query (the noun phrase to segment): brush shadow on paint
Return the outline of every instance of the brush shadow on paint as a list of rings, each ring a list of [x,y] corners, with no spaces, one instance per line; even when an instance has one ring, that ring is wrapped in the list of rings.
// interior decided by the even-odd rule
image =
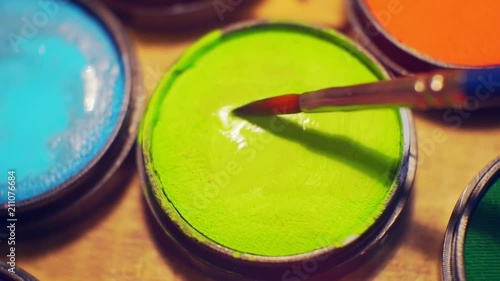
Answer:
[[[385,267],[385,266],[394,256],[397,249],[410,231],[413,214],[414,196],[409,195],[408,204],[386,235],[382,242],[367,252],[361,257],[343,267],[331,269],[329,266],[328,260],[324,261],[312,260],[308,263],[313,264],[314,270],[304,268],[304,265],[299,265],[301,276],[306,276],[307,280],[314,281],[333,281],[337,280],[346,281],[366,280]],[[158,224],[157,219],[151,209],[147,207],[147,198],[143,196],[143,215],[146,219],[146,223],[150,234],[155,246],[170,269],[174,272],[176,276],[185,276],[185,278],[198,278],[200,280],[212,280],[206,275],[217,278],[213,280],[235,281],[254,281],[258,279],[246,278],[240,275],[234,275],[219,269],[197,258],[193,253],[188,251],[179,244],[169,239],[164,239],[165,235],[164,229]],[[286,272],[293,270],[291,267],[275,274],[282,280],[286,280]],[[429,254],[426,247],[419,248],[423,254]],[[301,277],[298,275],[293,275],[289,278],[296,277]]]
[[[331,134],[313,129],[306,129],[298,124],[284,118],[278,116],[266,117],[254,117],[248,116],[244,118],[249,122],[260,127],[270,133],[281,138],[297,143],[313,152],[323,156],[328,156],[333,160],[345,163],[367,175],[376,179],[383,185],[387,185],[394,176],[394,174],[389,174],[384,177],[380,177],[380,166],[385,167],[395,165],[390,171],[397,171],[397,159],[394,159],[378,151],[366,146],[347,136]],[[335,118],[334,113],[326,113],[331,115],[333,122]],[[352,150],[356,151],[356,157],[352,157]],[[277,126],[282,130],[276,130]]]

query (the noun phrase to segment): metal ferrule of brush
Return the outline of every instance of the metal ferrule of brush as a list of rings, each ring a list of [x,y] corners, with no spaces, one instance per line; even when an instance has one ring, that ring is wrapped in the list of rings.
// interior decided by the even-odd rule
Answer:
[[[463,72],[451,71],[441,71],[431,75],[413,76],[378,82],[345,87],[338,87],[309,92],[302,94],[299,101],[301,110],[307,112],[346,111],[373,108],[400,107],[435,108],[437,109],[451,107],[459,108],[467,106],[467,96],[463,93],[462,89],[465,76]]]

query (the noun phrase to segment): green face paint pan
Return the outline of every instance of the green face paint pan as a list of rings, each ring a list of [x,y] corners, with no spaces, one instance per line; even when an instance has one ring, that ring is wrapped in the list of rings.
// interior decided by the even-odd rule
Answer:
[[[478,174],[470,184],[465,189],[455,207],[446,232],[443,249],[443,272],[444,280],[500,280],[500,274],[500,228],[498,224],[500,211],[500,159],[497,158]]]
[[[405,206],[415,172],[415,148],[411,114],[405,109],[375,109],[356,112],[320,113],[308,116],[303,114],[243,119],[230,113],[238,106],[247,102],[286,92],[294,92],[389,79],[388,74],[369,54],[343,36],[333,31],[307,25],[279,22],[243,23],[210,33],[194,44],[167,73],[152,96],[139,133],[138,160],[147,201],[159,223],[171,239],[201,267],[252,279],[296,280],[295,265],[316,273],[320,263],[322,268],[339,267],[363,255],[380,242]]]

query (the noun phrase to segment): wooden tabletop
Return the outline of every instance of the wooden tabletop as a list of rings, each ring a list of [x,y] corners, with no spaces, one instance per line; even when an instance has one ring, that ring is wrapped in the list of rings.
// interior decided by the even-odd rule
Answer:
[[[419,144],[419,157],[416,180],[412,191],[411,208],[406,224],[397,231],[399,235],[393,240],[389,249],[378,253],[358,269],[345,276],[341,280],[441,280],[441,247],[446,227],[453,208],[464,187],[485,165],[496,157],[500,151],[500,114],[495,112],[466,112],[452,113],[456,118],[448,123],[442,112],[414,114]],[[127,186],[109,199],[106,206],[82,211],[88,213],[87,218],[78,222],[78,226],[63,230],[51,237],[23,242],[18,248],[17,257],[18,265],[42,280],[58,281],[89,280],[121,281],[154,280],[182,281],[186,280],[205,281],[213,280],[186,262],[170,244],[160,242],[143,199],[139,179],[136,172]],[[250,7],[235,7],[234,13],[241,13],[238,17],[251,18],[270,18],[293,19],[315,22],[347,31],[345,11],[341,0],[275,0],[271,1],[259,1]],[[136,47],[144,75],[145,89],[150,93],[162,75],[192,42],[201,36],[206,30],[185,32],[181,35],[175,32],[158,34],[139,32],[130,28],[130,33]],[[333,276],[325,275],[312,280],[334,280]],[[220,24],[227,24],[233,21],[229,18]]]

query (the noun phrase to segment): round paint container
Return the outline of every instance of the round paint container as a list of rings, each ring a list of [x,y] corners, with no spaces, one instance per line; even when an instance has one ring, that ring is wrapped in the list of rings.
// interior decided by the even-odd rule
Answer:
[[[402,211],[410,191],[415,171],[415,139],[411,114],[405,109],[384,109],[363,111],[241,119],[230,112],[236,107],[256,99],[287,93],[297,93],[321,88],[388,79],[388,73],[368,54],[339,33],[317,27],[283,22],[253,22],[236,25],[210,33],[194,44],[166,74],[154,93],[143,120],[139,135],[138,160],[148,203],[161,226],[172,240],[202,267],[221,272],[253,279],[294,280],[296,265],[308,275],[322,268],[339,267],[362,256],[381,240]]]
[[[151,0],[147,1],[131,0],[126,1],[120,0],[103,0],[111,9],[126,22],[138,27],[153,29],[175,28],[199,25],[209,22],[221,22],[242,3],[241,1],[207,0]]]
[[[119,23],[104,7],[93,1],[20,0],[16,1],[3,1],[0,5],[3,27],[0,31],[0,81],[4,88],[0,100],[0,191],[1,215],[17,220],[18,226],[34,227],[57,222],[72,215],[85,213],[91,207],[89,198],[103,187],[112,185],[105,184],[118,169],[133,145],[142,111],[143,100],[139,73],[131,45]]]
[[[499,1],[483,1],[479,4],[464,0],[454,1],[437,1],[426,0],[420,1],[400,0],[356,0],[347,2],[351,22],[359,40],[389,68],[399,74],[404,75],[444,68],[465,69],[483,68],[500,64],[500,55],[497,50],[500,46],[496,30],[491,27],[496,25],[496,12],[500,7]]]
[[[12,268],[9,264],[4,262],[0,262],[0,281],[37,281],[39,280],[32,276],[30,274],[18,267]]]
[[[482,171],[467,187],[462,194],[452,214],[445,236],[443,252],[443,272],[444,280],[500,280],[500,270],[499,266],[500,260],[500,228],[498,224],[498,217],[500,213],[500,158],[497,158]]]

